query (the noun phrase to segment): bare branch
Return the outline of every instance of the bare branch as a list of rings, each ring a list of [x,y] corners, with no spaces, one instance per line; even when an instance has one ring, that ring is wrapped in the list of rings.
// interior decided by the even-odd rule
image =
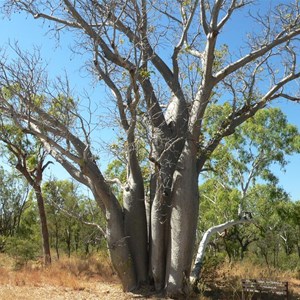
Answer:
[[[52,16],[42,13],[38,13],[34,15],[34,18],[37,19],[41,18],[44,19],[57,23],[63,24],[69,27],[73,28],[77,28],[78,29],[82,27],[78,24],[78,23],[66,21],[67,20],[62,19]]]
[[[207,36],[209,32],[209,27],[207,22],[206,9],[206,5],[205,0],[201,0],[200,4],[201,12],[201,21],[205,35]]]
[[[265,45],[262,45],[262,47],[255,51],[253,51],[237,61],[231,64],[224,68],[216,74],[215,75],[215,83],[219,82],[225,78],[225,77],[241,68],[247,64],[253,61],[262,56],[276,47],[284,43],[289,41],[294,37],[298,36],[300,33],[300,28],[299,28],[289,32],[283,31],[281,35],[286,34],[282,37],[278,38],[276,38],[271,42]]]

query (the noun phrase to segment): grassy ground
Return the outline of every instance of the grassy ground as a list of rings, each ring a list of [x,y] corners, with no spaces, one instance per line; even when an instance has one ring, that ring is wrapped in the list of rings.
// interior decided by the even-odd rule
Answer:
[[[17,299],[28,300],[73,299],[131,299],[130,295],[124,294],[119,283],[110,266],[107,258],[103,256],[96,258],[95,256],[85,260],[77,258],[63,258],[58,261],[54,261],[50,267],[44,268],[39,262],[32,262],[20,267],[16,265],[15,261],[5,255],[0,254],[0,299],[15,300]]]
[[[88,259],[70,258],[72,259],[64,258],[53,262],[52,266],[44,268],[37,262],[30,263],[20,268],[16,265],[15,261],[5,255],[0,254],[0,299],[13,300],[37,300],[62,299],[66,300],[70,299],[103,299],[111,300],[144,299],[148,298],[157,299],[162,299],[158,297],[124,293],[118,280],[110,266],[107,257],[103,256],[98,257],[94,256]],[[204,271],[206,279],[200,285],[201,296],[196,299],[241,299],[241,292],[240,280],[243,278],[264,278],[280,280],[289,282],[291,299],[300,299],[300,274],[289,272],[281,273],[275,270],[267,270],[249,263],[243,262],[244,263],[226,264],[219,268],[208,268]]]
[[[285,272],[278,270],[265,268],[243,260],[243,262],[225,263],[218,268],[209,268],[204,271],[204,281],[200,286],[202,297],[202,299],[236,299],[238,300],[242,298],[241,285],[241,279],[259,279],[279,281],[288,281],[289,285],[289,300],[300,300],[300,272],[285,271]]]

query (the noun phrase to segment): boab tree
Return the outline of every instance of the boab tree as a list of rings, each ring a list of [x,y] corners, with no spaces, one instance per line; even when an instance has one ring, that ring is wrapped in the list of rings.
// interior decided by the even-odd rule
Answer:
[[[300,31],[299,1],[284,1],[276,7],[271,8],[265,15],[254,13],[250,0],[217,0],[163,1],[141,0],[112,1],[98,0],[85,1],[53,0],[19,1],[5,0],[3,6],[8,13],[20,10],[51,23],[58,34],[63,30],[76,31],[77,45],[90,52],[93,63],[89,65],[102,83],[109,88],[119,114],[119,123],[124,133],[126,144],[127,179],[123,189],[123,202],[119,203],[99,168],[93,152],[92,136],[84,118],[74,111],[75,106],[59,102],[65,114],[77,119],[77,126],[68,127],[62,115],[54,115],[48,112],[51,100],[57,101],[52,92],[46,95],[41,76],[30,78],[20,75],[25,70],[20,68],[5,72],[5,65],[1,71],[1,84],[13,89],[15,80],[25,88],[9,102],[1,98],[1,111],[15,119],[20,127],[29,130],[41,140],[51,155],[65,167],[73,177],[90,188],[106,216],[107,224],[106,237],[113,265],[119,274],[125,290],[131,290],[152,278],[157,291],[162,290],[173,296],[187,292],[193,252],[198,214],[198,177],[207,159],[225,136],[232,134],[237,127],[273,101],[282,98],[294,101],[299,99],[293,84],[300,76],[297,65],[298,39]],[[141,125],[146,130],[148,157],[152,172],[150,182],[150,205],[145,208],[144,179],[137,155],[136,141]],[[243,34],[243,14],[249,10],[256,31],[233,39],[233,35]],[[207,107],[216,102],[228,104],[216,115],[207,115]],[[38,104],[33,101],[33,94],[40,92],[44,95],[44,102]],[[204,118],[210,118],[211,128],[204,132],[203,123]],[[225,32],[236,17],[234,31]],[[29,60],[23,58],[23,63],[32,65]],[[235,49],[238,39],[242,48]]]

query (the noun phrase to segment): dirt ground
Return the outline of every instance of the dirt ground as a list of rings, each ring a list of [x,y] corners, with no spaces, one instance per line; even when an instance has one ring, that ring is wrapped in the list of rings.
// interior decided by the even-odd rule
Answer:
[[[6,256],[0,254],[0,300],[90,300],[94,299],[101,300],[157,299],[165,299],[149,292],[141,294],[124,293],[118,280],[105,258],[92,258],[88,260],[72,259],[64,259],[53,263],[51,267],[44,268],[34,263],[18,269],[15,268],[14,261]],[[264,270],[245,265],[232,266],[228,265],[222,267],[219,271],[206,273],[207,282],[203,283],[202,296],[197,296],[197,299],[210,300],[226,300],[241,299],[241,293],[240,282],[241,278],[260,278]],[[285,273],[276,279],[289,282],[290,296],[290,300],[300,300],[300,279],[291,276],[295,274]]]
[[[83,286],[75,287],[67,287],[48,285],[47,284],[23,285],[8,284],[0,285],[0,300],[97,300],[118,300],[141,299],[164,299],[166,298],[127,293],[123,293],[120,285],[115,283],[101,282],[94,282],[88,283],[84,282]],[[209,299],[227,300],[234,299],[242,299],[237,295],[234,296],[231,292],[224,294],[221,292],[213,295],[200,297],[198,299],[208,300]],[[290,298],[294,300],[300,299],[300,294],[296,295],[293,293]],[[299,282],[293,286],[300,287]]]
[[[22,286],[17,286],[8,284],[0,286],[0,299],[3,300],[48,300],[88,300],[100,299],[107,300],[114,300],[116,299],[121,300],[126,299],[140,298],[133,295],[123,293],[120,286],[115,284],[103,283],[95,283],[88,287],[82,288],[77,290],[72,288],[68,288],[56,286],[47,285],[35,286],[30,286],[26,285]]]

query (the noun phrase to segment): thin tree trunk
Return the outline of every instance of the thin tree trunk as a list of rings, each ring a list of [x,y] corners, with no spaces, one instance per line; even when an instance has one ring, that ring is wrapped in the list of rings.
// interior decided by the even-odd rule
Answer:
[[[44,205],[44,201],[41,190],[40,186],[35,186],[34,188],[37,200],[39,213],[40,218],[40,222],[42,237],[43,245],[44,261],[45,265],[47,265],[51,264],[51,255],[50,250],[49,235],[47,223],[47,219]]]
[[[36,166],[36,172],[33,173],[28,171],[26,163],[26,154],[18,156],[18,162],[15,168],[20,171],[26,179],[27,181],[34,190],[37,200],[39,214],[43,246],[44,261],[45,265],[51,264],[51,256],[50,249],[49,234],[48,229],[47,220],[42,192],[41,187],[42,178],[44,169],[49,163],[49,162],[43,166],[43,160],[44,162],[43,156],[39,161]]]
[[[58,232],[58,227],[56,222],[55,227],[55,248],[58,261],[60,257],[59,252],[59,246],[58,248],[59,243]]]
[[[68,258],[70,258],[71,250],[71,231],[70,226],[66,231],[66,242],[67,246]]]

